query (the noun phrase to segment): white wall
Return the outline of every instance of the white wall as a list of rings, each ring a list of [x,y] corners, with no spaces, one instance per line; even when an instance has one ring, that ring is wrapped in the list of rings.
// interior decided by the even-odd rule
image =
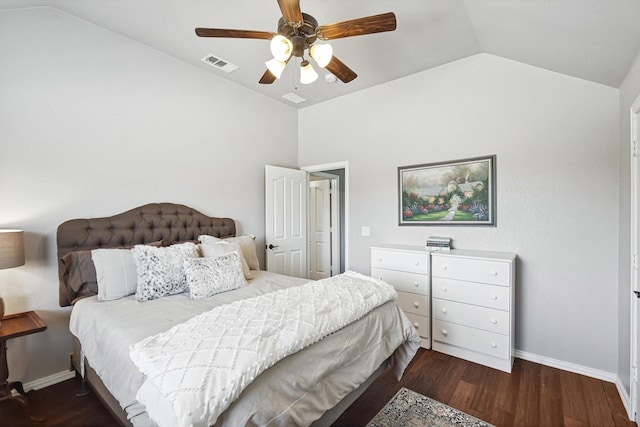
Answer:
[[[68,325],[69,308],[59,308],[55,235],[57,226],[66,219],[112,215],[149,202],[183,202],[211,216],[227,216],[237,219],[240,233],[254,233],[264,242],[264,163],[297,166],[297,111],[154,50],[51,8],[37,8],[0,12],[0,228],[19,227],[26,231],[26,266],[0,272],[0,292],[5,298],[8,313],[36,310],[49,326],[47,332],[8,341],[10,380],[32,381],[66,370],[72,348]],[[277,117],[279,126],[271,126]]]
[[[619,183],[620,193],[619,216],[620,227],[619,234],[619,326],[619,376],[627,393],[630,393],[630,332],[630,301],[631,297],[630,274],[630,217],[631,213],[630,206],[630,107],[640,95],[640,54],[636,59],[631,69],[620,87],[620,118]]]
[[[395,243],[423,245],[429,235],[449,235],[457,248],[516,252],[519,256],[516,304],[516,348],[521,351],[614,374],[618,371],[618,234],[619,96],[615,89],[486,54],[481,54],[302,110],[299,115],[299,165],[323,164],[339,161],[349,161],[350,269],[370,272],[369,245]],[[493,154],[497,156],[497,227],[398,227],[397,166],[461,159]],[[361,226],[371,227],[371,237],[359,236]]]

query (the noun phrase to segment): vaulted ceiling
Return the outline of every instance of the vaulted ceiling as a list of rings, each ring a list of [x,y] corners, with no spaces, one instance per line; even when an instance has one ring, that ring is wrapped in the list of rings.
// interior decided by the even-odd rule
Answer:
[[[277,0],[0,0],[0,10],[39,6],[51,6],[172,56],[223,78],[297,108],[301,108],[419,72],[478,53],[489,53],[553,71],[618,88],[640,52],[640,0],[300,0],[302,11],[315,17],[320,25],[393,11],[398,19],[396,31],[332,40],[334,54],[359,75],[355,80],[347,84],[341,82],[327,83],[324,78],[326,71],[316,68],[321,78],[309,85],[299,84],[295,66],[288,65],[281,79],[270,85],[260,85],[258,81],[266,69],[265,62],[271,58],[268,40],[203,38],[195,36],[194,29],[200,27],[277,31],[277,22],[281,15]],[[228,74],[200,60],[209,53],[240,67]],[[294,105],[282,96],[292,92],[307,101]]]

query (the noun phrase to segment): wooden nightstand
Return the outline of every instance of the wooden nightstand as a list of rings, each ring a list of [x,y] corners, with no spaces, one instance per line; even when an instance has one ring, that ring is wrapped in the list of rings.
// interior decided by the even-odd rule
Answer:
[[[0,402],[12,398],[19,400],[23,405],[27,405],[26,395],[21,382],[8,382],[8,378],[9,374],[7,362],[7,351],[6,342],[10,339],[43,331],[48,327],[43,321],[34,311],[30,311],[6,316],[1,319],[0,328]],[[13,397],[10,391],[14,389],[23,396]]]

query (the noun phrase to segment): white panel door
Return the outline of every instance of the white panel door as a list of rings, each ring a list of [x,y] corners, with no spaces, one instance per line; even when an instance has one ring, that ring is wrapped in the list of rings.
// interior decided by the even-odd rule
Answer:
[[[309,234],[308,238],[309,250],[309,278],[315,280],[326,278],[332,276],[331,265],[331,252],[332,247],[331,236],[331,196],[330,198],[331,187],[329,179],[310,181],[309,202]]]
[[[265,169],[265,213],[266,225],[265,230],[266,252],[266,270],[272,272],[292,276],[306,278],[307,272],[306,234],[307,210],[307,173],[303,171],[267,165]]]

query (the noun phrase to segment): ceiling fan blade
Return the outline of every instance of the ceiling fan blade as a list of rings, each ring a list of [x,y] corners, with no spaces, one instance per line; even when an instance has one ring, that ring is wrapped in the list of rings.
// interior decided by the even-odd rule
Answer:
[[[317,36],[322,40],[330,40],[342,38],[370,34],[374,33],[392,31],[396,29],[396,18],[393,12],[376,15],[344,21],[332,24],[318,26],[316,32]]]
[[[267,69],[259,81],[260,84],[269,84],[273,83],[276,79],[276,76],[275,76],[271,73],[269,69]]]
[[[294,24],[303,24],[303,19],[302,14],[299,2],[299,0],[278,0],[278,4],[284,18],[286,22]]]
[[[227,29],[205,28],[196,28],[195,33],[200,37],[236,38],[261,39],[270,40],[277,34],[273,32],[245,30]]]
[[[357,74],[337,58],[333,56],[330,62],[325,68],[333,74],[344,83],[349,83],[357,77]]]

